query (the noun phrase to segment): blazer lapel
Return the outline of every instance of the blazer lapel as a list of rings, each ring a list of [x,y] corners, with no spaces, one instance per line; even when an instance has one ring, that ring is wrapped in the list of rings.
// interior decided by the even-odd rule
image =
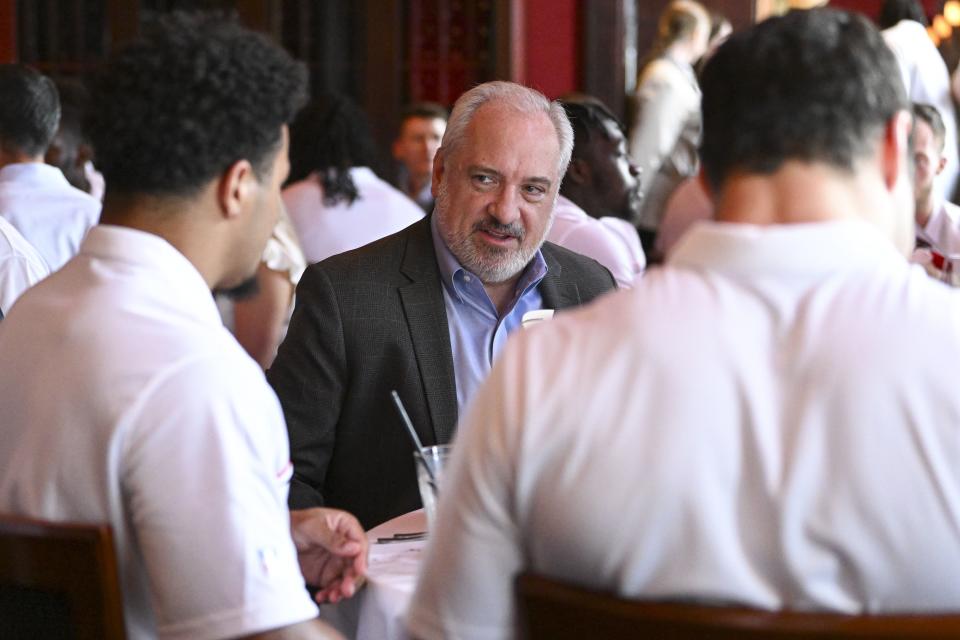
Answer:
[[[539,288],[543,302],[543,307],[547,309],[561,309],[579,305],[581,301],[578,288],[575,282],[566,281],[563,277],[561,264],[555,259],[548,243],[544,243],[541,250],[548,268],[547,274],[541,282]]]
[[[449,339],[446,311],[439,271],[434,250],[429,217],[410,228],[400,270],[412,281],[398,288],[407,322],[433,429],[432,435],[436,443],[448,443],[453,436],[458,414],[452,351]]]

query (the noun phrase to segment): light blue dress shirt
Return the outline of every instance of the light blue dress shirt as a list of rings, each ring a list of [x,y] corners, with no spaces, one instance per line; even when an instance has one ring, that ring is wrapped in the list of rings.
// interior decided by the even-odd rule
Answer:
[[[453,359],[459,416],[463,415],[465,407],[480,384],[489,374],[493,361],[503,348],[510,333],[519,327],[524,313],[542,308],[542,299],[537,287],[547,273],[547,265],[539,249],[524,270],[516,285],[514,298],[501,317],[478,277],[465,269],[451,252],[440,236],[437,227],[436,216],[431,217],[431,226],[434,246],[442,281],[449,335]]]

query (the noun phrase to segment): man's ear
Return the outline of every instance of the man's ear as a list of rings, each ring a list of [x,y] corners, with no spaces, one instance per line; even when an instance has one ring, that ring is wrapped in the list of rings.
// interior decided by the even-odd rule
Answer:
[[[908,176],[910,147],[909,141],[913,122],[912,116],[907,110],[900,110],[888,121],[885,129],[880,160],[882,164],[881,168],[884,182],[888,189],[892,190],[901,176]]]
[[[940,175],[946,166],[947,162],[947,159],[944,155],[940,160],[936,169],[935,175]]]
[[[247,200],[251,197],[257,178],[249,161],[244,158],[235,162],[222,174],[218,185],[217,196],[221,211],[224,216],[230,218],[240,215],[244,209]]]
[[[563,179],[565,181],[570,180],[573,184],[582,185],[586,185],[592,183],[592,170],[589,164],[581,158],[572,158],[568,166],[567,171]]]
[[[435,199],[438,195],[441,182],[445,170],[446,154],[444,148],[442,147],[437,150],[433,163],[432,172],[431,193]]]

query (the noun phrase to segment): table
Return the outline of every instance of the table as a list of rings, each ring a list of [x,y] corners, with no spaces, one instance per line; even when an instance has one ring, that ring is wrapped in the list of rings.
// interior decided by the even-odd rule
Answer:
[[[370,551],[366,586],[352,598],[341,603],[320,605],[320,617],[347,637],[359,640],[409,640],[403,624],[406,611],[413,594],[426,542],[424,538],[404,541],[378,542],[378,539],[392,538],[397,535],[427,531],[426,515],[422,509],[395,518],[374,528],[367,532]]]

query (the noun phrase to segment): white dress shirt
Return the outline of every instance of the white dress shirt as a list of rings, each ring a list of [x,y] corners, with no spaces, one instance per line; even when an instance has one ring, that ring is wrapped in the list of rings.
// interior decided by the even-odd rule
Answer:
[[[408,621],[414,637],[507,639],[514,632],[512,578],[524,569],[633,597],[736,603],[767,609],[812,609],[851,613],[958,611],[960,603],[960,406],[956,370],[960,357],[960,296],[907,263],[888,240],[861,221],[768,227],[698,222],[674,249],[666,267],[648,271],[636,287],[521,333],[507,347],[464,418],[452,463],[441,488],[437,522]]]
[[[324,205],[321,184],[315,174],[286,188],[283,192],[283,199],[308,263],[318,262],[326,258],[367,244],[401,230],[424,217],[424,211],[398,189],[377,177],[373,171],[365,167],[353,167],[349,171],[360,196],[351,204],[342,202],[332,206]]]
[[[279,404],[261,371],[223,327],[206,282],[186,258],[159,236],[120,227],[98,226],[90,231],[77,257],[22,296],[0,329],[0,443],[0,511],[53,520],[110,523],[115,538],[129,638],[220,638],[242,636],[314,618],[318,611],[305,591],[291,537],[286,500],[291,473],[287,437]]]
[[[15,300],[27,289],[49,275],[49,269],[42,257],[38,253],[9,222],[0,217],[0,317],[9,313]]]
[[[32,162],[12,164],[0,168],[0,215],[11,223],[43,257],[52,271],[56,271],[79,250],[80,245],[89,228],[98,222],[101,209],[100,201],[70,185],[59,169],[43,163]]]
[[[564,196],[559,195],[554,209],[555,213],[553,223],[547,236],[547,240],[573,251],[594,259],[608,269],[615,279],[619,288],[630,288],[642,273],[646,264],[645,257],[636,229],[627,221],[612,217],[593,218],[582,209]]]
[[[937,108],[943,120],[946,131],[944,153],[947,163],[943,171],[935,178],[935,190],[939,197],[948,199],[952,197],[960,170],[958,159],[957,121],[952,98],[950,77],[945,61],[929,37],[924,26],[914,20],[903,20],[882,32],[884,39],[897,58],[908,97],[911,101],[929,104]]]

